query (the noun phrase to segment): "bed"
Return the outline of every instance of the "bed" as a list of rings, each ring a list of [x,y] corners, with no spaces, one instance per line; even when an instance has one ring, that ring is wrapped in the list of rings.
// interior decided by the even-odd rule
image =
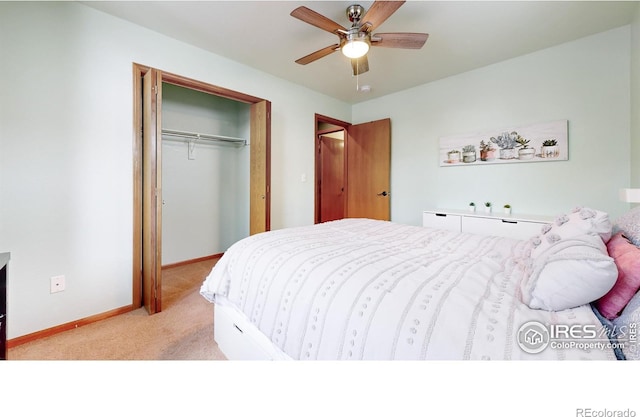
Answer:
[[[607,245],[616,232],[606,213],[586,208],[579,208],[561,216],[529,241],[448,231],[368,219],[346,219],[313,225],[272,231],[251,236],[232,245],[207,276],[200,290],[201,295],[214,304],[214,338],[228,359],[337,360],[541,360],[614,360],[632,356],[636,349],[634,323],[638,322],[637,311],[622,312],[624,306],[640,303],[637,294],[629,293],[624,301],[605,302],[604,297],[615,289],[620,274],[615,258],[609,255]],[[599,301],[619,309],[605,317],[596,306]],[[626,328],[616,327],[616,321],[625,320]]]

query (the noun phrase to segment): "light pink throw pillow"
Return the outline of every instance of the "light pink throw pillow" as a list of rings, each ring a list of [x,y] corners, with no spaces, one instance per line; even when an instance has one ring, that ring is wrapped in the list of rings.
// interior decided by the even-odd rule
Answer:
[[[640,288],[640,248],[635,246],[621,233],[617,233],[611,238],[607,244],[608,255],[613,258],[618,269],[618,278],[615,284],[611,290],[596,302],[596,306],[602,315],[608,319],[612,319],[616,318]]]

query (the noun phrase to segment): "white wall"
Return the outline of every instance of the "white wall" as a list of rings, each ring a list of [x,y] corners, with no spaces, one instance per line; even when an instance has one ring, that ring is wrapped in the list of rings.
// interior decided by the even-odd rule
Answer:
[[[422,210],[429,208],[465,208],[469,201],[480,203],[491,200],[495,205],[511,203],[514,212],[557,215],[581,204],[610,212],[614,217],[622,213],[628,206],[618,201],[617,189],[629,185],[630,167],[630,28],[627,26],[572,42],[359,104],[353,107],[353,123],[385,117],[392,119],[392,220],[403,223],[420,224]],[[511,126],[521,126],[561,119],[569,119],[569,161],[477,166],[438,167],[438,137]]]
[[[300,182],[301,173],[313,178],[313,154],[314,116],[316,112],[344,120],[351,119],[351,107],[344,103],[107,15],[77,3],[67,2],[0,2],[0,39],[3,54],[0,67],[0,252],[11,252],[8,303],[8,335],[10,339],[131,304],[132,300],[133,114],[132,63],[139,63],[272,101],[272,229],[313,223],[313,181]],[[66,275],[67,289],[62,293],[49,294],[49,278],[56,275]]]
[[[162,264],[165,265],[225,252],[235,242],[249,235],[249,197],[250,193],[249,164],[249,151],[244,146],[199,140],[194,141],[189,152],[189,144],[186,140],[176,141],[165,135],[162,144]],[[164,129],[241,138],[249,143],[249,137],[240,132],[248,132],[250,105],[232,100],[164,83],[162,91],[162,124]]]
[[[631,164],[631,186],[635,188],[640,188],[640,4],[638,4],[631,27],[631,58],[632,62],[631,71],[631,148],[632,155]]]

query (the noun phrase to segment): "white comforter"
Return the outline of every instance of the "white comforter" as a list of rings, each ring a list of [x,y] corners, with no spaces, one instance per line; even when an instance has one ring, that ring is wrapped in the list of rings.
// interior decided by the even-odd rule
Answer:
[[[210,301],[230,303],[241,312],[281,350],[294,359],[370,359],[374,360],[475,359],[616,359],[611,348],[585,345],[583,339],[574,339],[578,346],[569,346],[571,341],[564,341],[563,347],[550,343],[539,353],[526,353],[517,342],[521,325],[534,321],[545,325],[589,325],[604,337],[604,329],[588,305],[559,312],[532,310],[520,301],[519,284],[523,275],[522,262],[526,241],[451,232],[365,219],[346,219],[312,226],[285,229],[254,235],[233,245],[220,260],[202,285],[201,294]]]

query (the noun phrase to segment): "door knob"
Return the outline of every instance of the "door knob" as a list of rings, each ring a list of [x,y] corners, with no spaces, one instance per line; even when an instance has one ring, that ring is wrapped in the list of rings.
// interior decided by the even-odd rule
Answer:
[[[378,196],[382,196],[384,197],[390,194],[385,191],[381,191],[383,192],[377,194]]]

